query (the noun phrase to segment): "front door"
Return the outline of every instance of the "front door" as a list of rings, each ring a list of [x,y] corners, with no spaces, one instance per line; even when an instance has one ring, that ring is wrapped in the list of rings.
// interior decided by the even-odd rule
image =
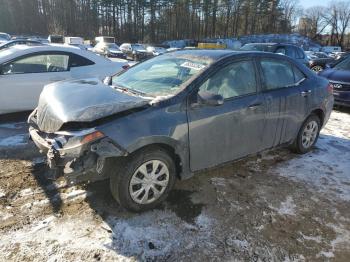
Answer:
[[[199,87],[198,91],[204,91],[209,92],[223,96],[224,100],[223,104],[218,106],[214,106],[202,104],[189,103],[188,110],[189,131],[190,161],[191,170],[195,171],[206,168],[215,166],[222,163],[243,157],[249,154],[257,152],[261,149],[263,135],[262,134],[264,121],[264,106],[262,97],[258,93],[255,65],[252,60],[243,60],[228,64],[214,73]],[[196,96],[197,92],[190,97]]]

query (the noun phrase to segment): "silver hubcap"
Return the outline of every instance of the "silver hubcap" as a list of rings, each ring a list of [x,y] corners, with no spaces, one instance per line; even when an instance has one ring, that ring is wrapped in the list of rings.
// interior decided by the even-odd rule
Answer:
[[[133,200],[134,201],[139,204],[149,204],[157,200],[164,192],[168,185],[169,181],[169,170],[165,163],[159,160],[152,160],[142,164],[134,173],[130,181],[129,190],[130,195]]]
[[[318,125],[316,121],[310,121],[305,127],[303,131],[302,138],[302,144],[304,148],[308,148],[312,146],[314,143],[316,139],[318,132]]]
[[[311,68],[313,69],[312,70],[316,72],[319,72],[323,70],[324,69],[320,66],[315,66]]]

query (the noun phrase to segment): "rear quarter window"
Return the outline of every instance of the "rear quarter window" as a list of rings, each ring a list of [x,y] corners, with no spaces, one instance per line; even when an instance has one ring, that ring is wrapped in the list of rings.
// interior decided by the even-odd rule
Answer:
[[[76,54],[71,54],[70,57],[70,67],[79,67],[92,65],[96,64],[94,62],[86,58]]]
[[[296,58],[299,59],[304,59],[305,57],[305,55],[302,49],[298,48],[296,48]]]

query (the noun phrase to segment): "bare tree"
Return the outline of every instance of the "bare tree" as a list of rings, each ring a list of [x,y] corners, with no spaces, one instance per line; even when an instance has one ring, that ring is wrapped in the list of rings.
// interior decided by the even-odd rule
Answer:
[[[323,33],[326,28],[329,24],[329,19],[326,18],[327,9],[323,6],[315,6],[309,8],[305,10],[305,15],[311,22],[311,30],[310,35],[312,39],[317,39],[320,34]]]

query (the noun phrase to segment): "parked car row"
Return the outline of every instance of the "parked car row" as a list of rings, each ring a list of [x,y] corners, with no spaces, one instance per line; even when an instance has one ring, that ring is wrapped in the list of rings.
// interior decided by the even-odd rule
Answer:
[[[331,56],[332,53],[326,54],[328,53],[322,52],[304,51],[303,49],[297,46],[291,44],[277,43],[250,43],[252,44],[247,44],[242,47],[241,50],[246,51],[259,51],[277,53],[281,54],[286,55],[295,59],[308,67],[312,70],[316,72],[320,72],[329,66],[333,66],[344,57],[350,54],[345,52],[339,53],[334,53],[334,56]]]
[[[163,54],[168,51],[164,47],[152,46],[147,47],[142,44],[136,43],[135,44],[131,43],[124,43],[119,46],[116,43],[104,42],[103,41],[96,44],[92,51],[101,55],[106,55],[104,56],[110,57],[126,59],[137,61],[141,61],[149,58],[155,56]]]
[[[350,107],[350,55],[342,59],[330,67],[319,73],[320,76],[327,78],[330,82],[334,90],[335,105],[337,105]]]

